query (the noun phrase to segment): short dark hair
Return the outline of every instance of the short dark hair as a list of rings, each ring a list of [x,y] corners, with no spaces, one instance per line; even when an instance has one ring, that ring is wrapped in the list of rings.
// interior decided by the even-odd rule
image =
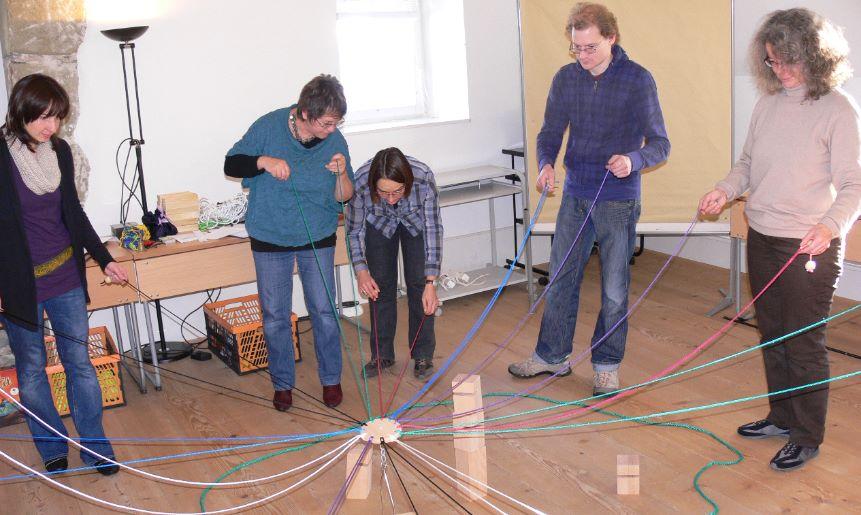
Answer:
[[[311,80],[302,88],[297,104],[297,115],[304,120],[307,114],[307,120],[316,120],[328,114],[334,114],[341,118],[345,117],[347,110],[347,105],[342,86],[336,77],[328,74],[321,74]]]
[[[5,123],[1,128],[5,136],[13,136],[33,150],[37,142],[29,134],[26,129],[26,125],[43,115],[56,116],[62,120],[68,116],[70,109],[70,102],[67,92],[56,80],[46,75],[37,73],[23,77],[14,85],[10,95]],[[51,137],[53,144],[57,135]]]
[[[372,202],[376,203],[380,200],[376,185],[378,180],[385,179],[404,184],[404,197],[409,197],[414,180],[411,166],[405,155],[396,146],[378,151],[371,162],[369,173],[368,184]]]
[[[588,2],[579,2],[572,9],[569,15],[566,27],[566,34],[570,39],[572,29],[579,30],[583,30],[590,26],[595,26],[599,31],[602,37],[607,38],[615,36],[615,43],[618,44],[620,40],[620,34],[617,21],[615,15],[605,6],[601,4]]]

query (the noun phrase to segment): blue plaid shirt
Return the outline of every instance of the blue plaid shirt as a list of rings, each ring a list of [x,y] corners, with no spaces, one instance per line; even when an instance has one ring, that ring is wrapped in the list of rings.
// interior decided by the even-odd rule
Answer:
[[[606,164],[612,155],[627,155],[632,161],[632,174],[620,180],[610,175],[598,200],[623,200],[640,199],[640,171],[666,160],[670,147],[654,80],[647,70],[631,60],[620,46],[614,45],[612,51],[613,57],[609,67],[597,80],[577,62],[562,67],[555,76],[547,99],[543,126],[537,138],[537,153],[540,171],[545,164],[554,164],[560,149],[565,130],[570,129],[564,159],[566,171],[565,193],[591,200],[597,192],[606,171]]]
[[[377,186],[368,184],[371,160],[369,160],[356,171],[355,180],[355,193],[348,206],[346,214],[346,226],[353,266],[356,271],[366,270],[365,245],[366,222],[383,233],[384,237],[391,238],[400,223],[413,237],[424,232],[425,257],[425,276],[439,276],[442,254],[443,227],[441,223],[437,189],[432,172],[428,166],[414,158],[406,156],[411,166],[414,180],[410,195],[401,199],[393,206],[381,199],[378,203],[373,203],[370,196],[371,188]]]

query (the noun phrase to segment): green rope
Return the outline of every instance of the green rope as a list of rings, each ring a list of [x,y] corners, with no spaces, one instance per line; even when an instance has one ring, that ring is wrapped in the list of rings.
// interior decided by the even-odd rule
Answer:
[[[587,422],[549,426],[533,427],[513,429],[487,429],[471,431],[438,431],[433,428],[402,432],[402,435],[433,435],[494,434],[548,431],[562,429],[573,429],[585,427],[607,425],[612,423],[633,421],[638,422],[648,419],[706,410],[714,408],[722,407],[797,391],[848,378],[861,374],[861,369],[853,372],[831,378],[773,392],[743,397],[715,403],[643,415],[616,420]],[[459,427],[467,427],[473,424],[467,424]],[[572,401],[568,401],[569,406]]]
[[[289,181],[296,200],[303,223],[311,245],[314,256],[323,281],[329,303],[333,311],[333,315],[336,319],[336,324],[338,328],[340,342],[344,348],[351,371],[357,384],[360,384],[360,395],[362,395],[369,420],[372,416],[367,378],[364,368],[362,366],[362,382],[359,381],[359,375],[347,346],[343,331],[341,326],[337,309],[332,295],[326,283],[315,245],[310,230],[295,183],[293,180]],[[358,328],[358,319],[357,322],[358,346],[361,363],[364,363],[364,358],[362,350],[362,341],[361,332]],[[344,205],[341,201],[342,211]]]
[[[728,361],[737,357],[789,339],[797,335],[855,311],[861,309],[861,303],[782,336],[743,350],[691,368],[648,381],[603,394],[566,402],[556,405],[538,408],[485,419],[484,424],[492,422],[539,413],[585,402],[600,399],[618,394],[625,391],[639,388],[661,382]],[[435,429],[440,429],[453,426],[443,426]]]
[[[243,462],[231,468],[213,481],[219,483],[236,472],[256,464],[287,453],[299,451],[317,444],[334,437],[330,436],[323,437],[307,443],[271,452],[257,458]],[[207,496],[214,486],[207,486],[201,494],[199,500],[199,505],[202,512],[206,512],[205,502]]]
[[[700,484],[700,480],[703,474],[711,468],[717,466],[731,466],[742,462],[744,458],[741,452],[728,442],[707,429],[692,424],[673,422],[660,422],[644,420],[635,421],[641,425],[681,428],[700,433],[705,435],[722,445],[737,456],[732,460],[711,460],[697,471],[693,479],[694,490],[712,507],[711,515],[716,515],[719,511],[719,506],[703,490]],[[529,394],[523,395],[512,392],[494,392],[482,395],[484,397],[523,397],[555,405],[566,405],[571,403],[567,401],[560,401],[547,397]],[[453,401],[441,401],[432,403],[416,404],[409,409],[444,405],[451,405]],[[619,419],[628,419],[624,415],[610,410],[602,409],[597,409],[596,412]],[[589,405],[579,401],[574,401],[578,405],[585,407]]]

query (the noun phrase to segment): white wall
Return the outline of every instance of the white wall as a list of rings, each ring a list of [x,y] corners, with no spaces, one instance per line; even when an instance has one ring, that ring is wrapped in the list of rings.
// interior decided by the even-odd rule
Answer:
[[[775,10],[803,6],[815,11],[843,27],[852,52],[850,56],[856,71],[855,76],[843,86],[856,100],[861,101],[861,0],[810,0],[802,2],[789,0],[734,0],[734,105],[733,116],[734,120],[733,159],[737,158],[744,143],[751,114],[758,96],[747,62],[747,51],[749,43],[766,14]],[[729,239],[725,237],[699,237],[690,239],[681,253],[683,257],[727,268],[729,259]],[[836,295],[861,301],[861,265],[847,264]],[[647,238],[647,248],[670,252],[678,242],[674,239],[665,237]]]
[[[238,192],[239,184],[224,177],[222,170],[225,153],[259,115],[294,102],[303,84],[319,73],[338,74],[334,0],[259,0],[250,4],[225,0],[141,1],[123,0],[88,0],[88,31],[79,52],[81,118],[75,135],[91,162],[90,193],[85,208],[98,232],[107,234],[110,224],[118,222],[120,185],[114,162],[117,145],[128,134],[118,44],[103,37],[98,30],[145,24],[151,29],[135,42],[144,133],[143,160],[150,206],[154,205],[157,193],[190,190],[216,201]],[[510,160],[499,151],[522,140],[519,51],[516,0],[464,0],[464,15],[469,86],[470,120],[362,133],[346,133],[355,168],[383,147],[396,146],[431,165],[437,171],[487,163],[510,165]],[[447,242],[444,251],[444,269],[465,270],[490,261],[487,204],[446,208],[443,215]],[[183,316],[203,300],[200,295],[166,301],[164,306]],[[512,225],[510,199],[497,200],[498,226]],[[510,255],[510,235],[500,235],[500,255]],[[225,292],[222,298],[254,290],[248,286]],[[97,313],[92,323],[106,323],[107,313]],[[179,331],[169,321],[167,335],[175,339]],[[300,289],[296,287],[297,312],[303,313]],[[202,316],[196,315],[189,321],[202,328]],[[129,219],[137,219],[141,213],[135,207]]]

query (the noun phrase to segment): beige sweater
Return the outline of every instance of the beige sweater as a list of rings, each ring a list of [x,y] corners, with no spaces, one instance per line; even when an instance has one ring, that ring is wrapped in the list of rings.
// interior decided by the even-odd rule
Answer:
[[[844,237],[861,213],[861,123],[858,104],[839,87],[816,101],[804,100],[806,91],[804,86],[761,98],[755,106],[742,154],[726,178],[715,186],[727,193],[728,200],[733,200],[749,189],[746,211],[750,227],[763,234],[780,237],[801,238],[818,222],[827,226],[835,237]]]

